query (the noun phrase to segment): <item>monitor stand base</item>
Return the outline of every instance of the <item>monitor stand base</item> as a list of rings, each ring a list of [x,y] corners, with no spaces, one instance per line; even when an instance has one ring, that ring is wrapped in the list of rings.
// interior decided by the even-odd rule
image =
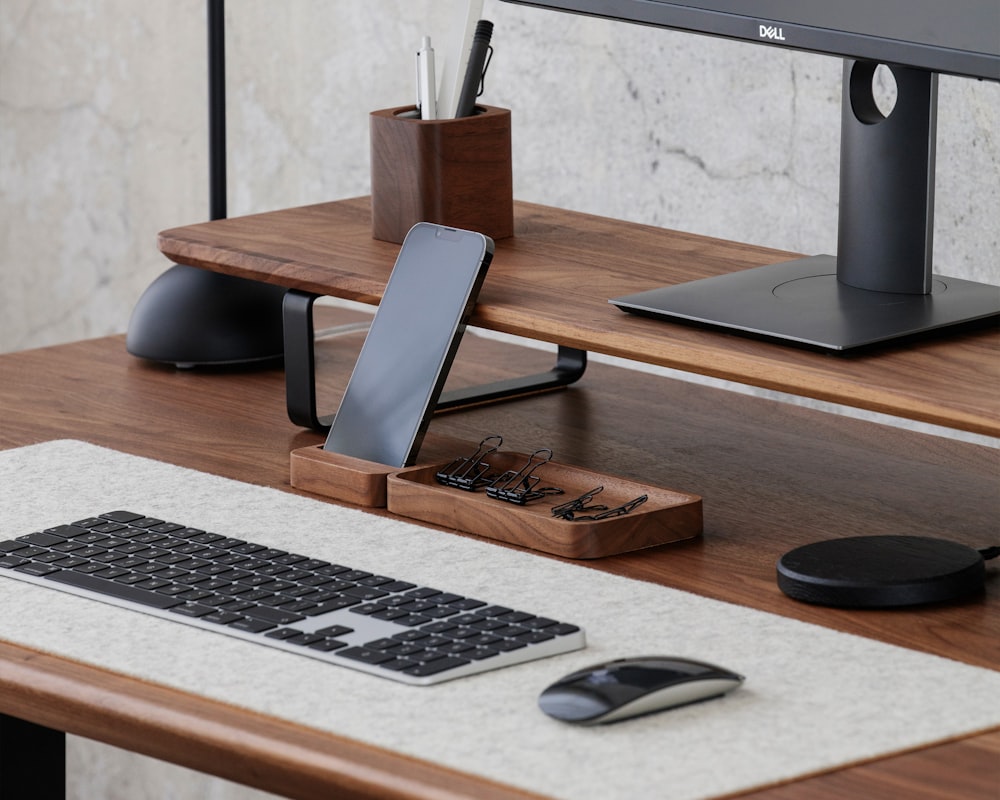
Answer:
[[[822,255],[664,287],[609,300],[612,304],[629,313],[697,323],[837,351],[865,346],[1000,314],[1000,287],[965,280],[934,275],[931,294],[903,294],[857,289],[839,282],[835,257]]]

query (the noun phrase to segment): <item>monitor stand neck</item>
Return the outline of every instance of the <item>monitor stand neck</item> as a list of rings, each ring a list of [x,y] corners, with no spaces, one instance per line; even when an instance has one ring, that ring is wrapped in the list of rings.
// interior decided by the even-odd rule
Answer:
[[[877,63],[847,60],[843,67],[839,223],[837,277],[841,283],[860,289],[907,294],[929,294],[932,290],[933,236],[937,87],[937,74],[903,67],[891,67],[897,88],[897,101],[888,116],[882,114],[874,97],[873,86]]]

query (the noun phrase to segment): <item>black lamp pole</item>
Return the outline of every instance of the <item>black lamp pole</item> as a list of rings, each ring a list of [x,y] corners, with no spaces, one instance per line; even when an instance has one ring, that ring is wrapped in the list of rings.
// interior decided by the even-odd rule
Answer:
[[[226,129],[226,72],[224,0],[208,0],[208,115],[210,220],[225,219],[227,215]]]
[[[165,271],[145,291],[134,308],[127,332],[126,345],[128,352],[138,357],[173,364],[178,367],[213,366],[234,364],[271,366],[283,358],[282,303],[284,288],[179,264]],[[227,215],[226,184],[225,33],[223,0],[207,0],[208,52],[209,160],[210,220],[224,219]]]

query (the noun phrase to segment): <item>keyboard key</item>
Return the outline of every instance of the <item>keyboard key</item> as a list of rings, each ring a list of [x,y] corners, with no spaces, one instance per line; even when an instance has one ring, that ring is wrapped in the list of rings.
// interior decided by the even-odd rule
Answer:
[[[43,547],[47,547],[65,542],[65,538],[44,532],[40,532],[18,537],[18,541]]]
[[[15,552],[20,558],[33,558],[47,551],[40,547],[29,545],[25,543],[14,543],[20,546],[11,549],[6,552]]]
[[[554,638],[554,636],[544,632],[536,631],[529,631],[517,636],[518,640],[531,644],[546,641]]]
[[[15,567],[17,571],[36,576],[47,576],[53,573],[60,572],[59,568],[50,565],[32,561],[28,561],[19,566]]]
[[[34,560],[39,563],[51,564],[62,560],[66,558],[65,554],[57,551],[47,551],[35,557]]]
[[[299,568],[305,570],[314,571],[322,567],[329,566],[329,562],[317,559],[306,559],[306,560],[298,564]]]
[[[212,613],[200,617],[206,621],[213,622],[218,624],[227,625],[243,618],[241,614],[234,612],[217,610]]]
[[[292,628],[280,628],[264,634],[269,638],[272,638],[282,640],[294,637],[302,634],[302,631]]]
[[[374,650],[362,647],[352,647],[338,652],[339,656],[369,664],[375,665],[392,660],[394,657],[391,653],[382,651]]]
[[[430,618],[424,615],[416,614],[410,614],[404,617],[400,617],[393,620],[396,624],[411,627],[418,627],[428,622]]]
[[[364,647],[371,649],[383,651],[401,646],[400,642],[394,639],[388,638],[382,638],[365,643]]]
[[[203,617],[215,612],[215,608],[203,605],[193,602],[188,602],[169,609],[174,613],[184,616],[191,617]]]
[[[487,604],[482,601],[470,598],[464,598],[462,599],[448,604],[448,605],[459,610],[464,610],[466,611],[483,607]]]
[[[396,608],[383,608],[371,614],[373,617],[385,620],[396,620],[410,616],[409,612],[405,610]],[[421,618],[426,621],[427,618]]]
[[[334,638],[344,636],[348,634],[353,633],[354,629],[341,625],[334,625],[319,629],[316,632],[328,637]]]
[[[462,596],[455,594],[442,592],[433,597],[434,602],[440,605],[449,605],[453,603],[458,602],[464,599]]]
[[[246,615],[255,619],[264,620],[276,624],[285,625],[305,619],[303,615],[297,613],[285,611],[281,609],[262,606],[258,606],[245,612]]]
[[[400,641],[407,642],[411,642],[429,638],[429,634],[421,630],[410,630],[397,633],[390,637]]]
[[[453,623],[445,621],[428,624],[421,629],[428,633],[447,633],[453,631],[458,631],[460,627]]]
[[[114,579],[117,583],[121,583],[129,585],[134,585],[147,580],[147,576],[137,573],[131,572]]]
[[[138,588],[74,570],[61,570],[47,576],[51,580],[80,588],[87,589],[106,595],[152,607],[166,609],[180,605],[183,601],[158,593]]]
[[[450,656],[414,666],[403,670],[407,674],[420,677],[433,675],[471,663],[468,659]]]
[[[574,625],[566,623],[559,623],[555,625],[550,626],[545,629],[547,633],[551,633],[557,636],[562,636],[578,632],[580,628]]]
[[[125,525],[117,523],[107,523],[91,527],[91,531],[97,534],[117,533],[126,529]]]
[[[453,655],[462,654],[469,650],[473,650],[474,646],[461,642],[453,642],[451,643],[437,648],[438,652],[445,654],[449,654]]]
[[[307,646],[313,649],[324,652],[331,652],[342,648],[347,647],[347,643],[340,640],[325,638],[313,643]]]
[[[467,651],[463,653],[463,657],[475,660],[480,661],[499,655],[501,651],[486,647],[477,647],[472,650]]]
[[[84,559],[72,556],[64,556],[53,563],[57,566],[66,569],[77,567],[88,563],[86,559]]]
[[[338,577],[342,580],[351,581],[355,582],[362,579],[367,578],[372,576],[372,573],[367,572],[360,570],[349,570],[346,572],[341,573]]]
[[[235,629],[253,633],[260,633],[275,627],[275,623],[259,619],[244,618],[232,623],[228,626]]]
[[[489,617],[496,617],[512,613],[512,609],[501,606],[488,606],[477,611],[478,614]]]
[[[404,593],[408,596],[421,599],[441,594],[439,590],[428,587],[420,587]]]
[[[491,648],[503,652],[507,652],[523,648],[528,644],[522,641],[507,639],[503,639],[491,645]]]
[[[395,671],[402,671],[417,665],[417,663],[407,658],[396,658],[390,661],[384,662],[378,665],[380,668]]]
[[[524,627],[535,629],[545,628],[556,624],[555,620],[543,617],[533,617],[532,619],[526,620],[521,623]]]
[[[137,520],[143,519],[142,515],[122,510],[119,510],[100,515],[101,519],[128,524]]]
[[[128,573],[128,570],[112,567],[106,567],[106,568],[92,574],[101,578],[112,579]]]
[[[79,572],[87,574],[98,572],[106,568],[106,565],[96,562],[88,561],[74,568],[72,568]]]
[[[77,521],[69,525],[56,526],[56,527],[45,530],[48,532],[53,532],[57,530],[57,528],[78,528],[87,529],[93,526],[103,524],[104,520],[97,518],[88,518],[83,520]]]
[[[498,618],[504,622],[522,624],[529,620],[534,619],[533,615],[517,611],[513,611],[508,613],[500,615]]]
[[[336,598],[320,604],[308,612],[308,616],[317,616],[328,612],[350,607],[361,602],[354,598],[340,597],[342,598]]]

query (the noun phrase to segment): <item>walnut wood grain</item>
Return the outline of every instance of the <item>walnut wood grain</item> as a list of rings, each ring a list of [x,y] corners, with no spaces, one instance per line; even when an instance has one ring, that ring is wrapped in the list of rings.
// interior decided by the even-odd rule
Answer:
[[[301,491],[368,508],[385,508],[387,499],[387,478],[391,473],[399,471],[400,467],[394,467],[325,450],[322,446],[311,445],[291,451],[290,456],[290,484]],[[424,438],[419,451],[420,455],[418,466],[422,464],[435,464],[452,459],[454,454],[472,447],[469,443],[455,440],[451,438],[431,435]]]
[[[488,458],[493,476],[510,475],[506,483],[516,491],[522,490],[527,468],[538,481],[538,489],[553,487],[561,491],[522,505],[492,499],[485,491],[472,492],[441,485],[434,476],[447,462],[388,475],[388,511],[402,516],[571,559],[594,559],[696,537],[702,533],[702,500],[695,495],[553,461],[544,464],[544,457],[526,454],[503,451]],[[552,516],[553,507],[600,487],[601,492],[592,502],[610,510],[642,497],[642,504],[629,513],[601,520],[587,520],[585,511],[574,521]],[[456,454],[469,454],[475,449],[475,445]]]
[[[429,432],[471,442],[498,431],[513,451],[550,446],[561,461],[665,486],[683,487],[704,497],[704,537],[590,562],[589,566],[784,615],[991,669],[1000,669],[1000,578],[992,561],[984,595],[958,604],[910,611],[847,612],[798,604],[779,593],[773,567],[781,552],[818,538],[872,532],[944,536],[979,548],[995,542],[1000,452],[593,363],[581,382],[562,392],[435,417]],[[289,452],[319,443],[323,438],[286,420],[281,371],[175,370],[128,357],[121,336],[0,356],[0,447],[8,448],[59,438],[77,439],[289,492]],[[0,710],[294,797],[518,797],[515,791],[275,719],[4,644],[0,649]],[[789,797],[903,797],[917,783],[921,800],[995,800],[1000,733],[993,732],[754,793],[755,800],[782,800]],[[518,374],[552,356],[466,335],[452,373],[455,384],[477,383]],[[360,334],[323,341],[318,348],[321,402],[334,409],[363,338]]]
[[[370,116],[372,211],[372,235],[377,239],[400,244],[414,223],[424,221],[478,231],[496,240],[514,235],[510,110],[480,105],[480,113],[465,117],[434,120],[413,119],[409,115],[417,110],[412,105],[371,112]]]
[[[861,354],[838,356],[624,314],[608,303],[607,298],[799,257],[794,254],[519,202],[515,204],[515,236],[497,242],[496,253],[472,320],[474,325],[560,344],[979,433],[1000,436],[1000,327],[935,336],[906,346],[890,345]],[[372,238],[369,199],[358,198],[164,230],[159,236],[160,250],[174,261],[317,293],[377,304],[399,247]]]

